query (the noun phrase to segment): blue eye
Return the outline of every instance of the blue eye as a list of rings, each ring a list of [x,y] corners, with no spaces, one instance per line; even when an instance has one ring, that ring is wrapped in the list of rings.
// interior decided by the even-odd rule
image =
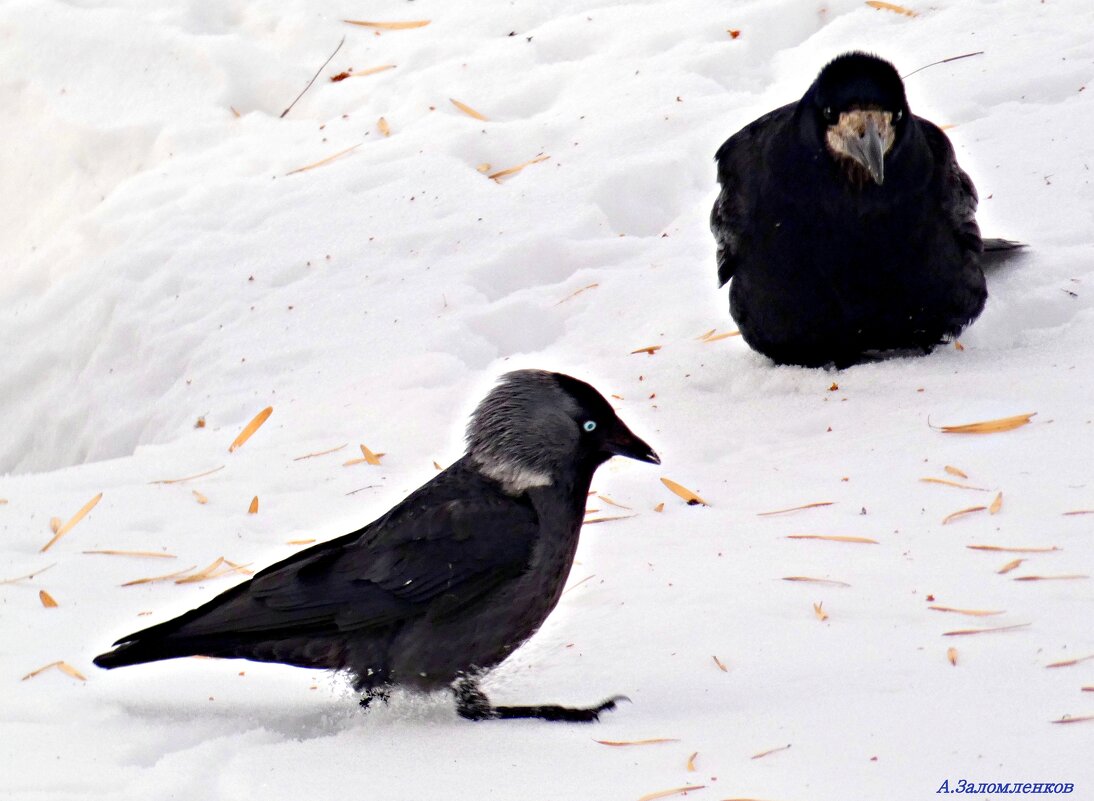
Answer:
[[[586,432],[590,432],[594,431],[597,427],[597,422],[590,420],[583,423],[582,427]]]

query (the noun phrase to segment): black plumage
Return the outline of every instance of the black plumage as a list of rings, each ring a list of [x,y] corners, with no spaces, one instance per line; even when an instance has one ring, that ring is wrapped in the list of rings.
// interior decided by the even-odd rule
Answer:
[[[364,704],[396,685],[423,692],[452,686],[460,714],[467,718],[536,717],[553,720],[592,720],[615,704],[615,698],[588,709],[556,706],[493,707],[478,686],[478,678],[509,655],[539,628],[559,599],[573,560],[591,479],[596,468],[615,454],[657,464],[658,456],[622,422],[592,386],[566,375],[523,369],[505,375],[477,408],[468,427],[468,453],[381,517],[362,529],[296,554],[178,618],[121,638],[115,650],[95,658],[97,666],[110,668],[192,655],[234,658],[349,671]]]
[[[722,285],[731,280],[729,308],[747,344],[780,364],[849,366],[878,351],[926,351],[957,334],[981,313],[987,294],[982,265],[984,247],[998,254],[1019,246],[1004,240],[982,241],[976,221],[977,193],[970,178],[959,166],[948,138],[936,125],[910,112],[900,76],[890,63],[871,55],[850,52],[827,64],[800,100],[767,113],[729,138],[715,154],[721,191],[712,211],[711,225],[717,244],[718,279]]]

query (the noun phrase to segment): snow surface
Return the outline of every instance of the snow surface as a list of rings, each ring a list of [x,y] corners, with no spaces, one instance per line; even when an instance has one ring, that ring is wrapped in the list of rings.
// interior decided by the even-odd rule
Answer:
[[[0,7],[2,131],[0,379],[0,580],[51,569],[0,589],[0,797],[18,799],[628,799],[689,784],[692,797],[807,801],[933,798],[942,782],[1074,782],[1074,798],[1094,798],[1094,722],[1050,723],[1094,713],[1094,661],[1048,670],[1046,664],[1094,654],[1092,579],[1015,582],[1015,576],[1094,575],[1093,517],[1061,513],[1093,508],[1094,144],[1094,6],[1083,0],[912,3],[914,19],[847,0],[582,2],[341,2],[9,0]],[[311,671],[233,661],[183,660],[104,673],[89,662],[120,635],[180,613],[233,585],[233,575],[194,584],[120,584],[225,558],[260,567],[295,551],[289,540],[332,537],[371,520],[460,454],[465,416],[500,373],[521,365],[569,371],[618,396],[620,415],[664,457],[663,468],[614,460],[593,485],[637,515],[586,529],[568,592],[543,629],[486,682],[496,702],[590,703],[619,692],[633,700],[592,726],[460,721],[449,698],[397,695],[389,706],[361,714],[342,679]],[[955,349],[835,372],[775,367],[733,338],[700,342],[703,331],[734,329],[716,280],[707,215],[716,190],[712,154],[724,138],[764,111],[799,97],[824,61],[853,47],[879,51],[903,71],[979,49],[984,55],[931,68],[907,80],[912,109],[944,125],[980,191],[983,232],[1030,242],[1031,252],[991,278],[988,308]],[[1036,411],[1032,424],[1006,434],[960,437],[930,427]],[[101,503],[44,555],[51,517],[67,519],[99,491]],[[343,24],[342,18],[433,21],[424,28],[380,32]],[[274,415],[238,452],[226,452],[241,427],[268,404]],[[278,117],[343,35],[346,44],[290,114]],[[665,475],[702,494],[712,506],[688,507],[660,484]],[[956,465],[985,493],[919,482],[924,476],[956,480],[943,466]],[[545,153],[550,157],[497,184],[475,169],[511,167]],[[345,466],[360,442],[385,453],[382,466]],[[948,513],[989,502],[1002,490],[1003,508],[941,523]],[[87,554],[102,548],[165,551],[175,560]],[[968,550],[970,543],[1059,550],[1019,555]],[[786,538],[801,533],[869,537],[879,545]],[[611,748],[592,739],[675,738],[671,743]],[[58,659],[87,674],[84,683],[56,670],[20,677]],[[1006,612],[985,619],[927,610],[937,605]],[[835,505],[770,518],[757,513],[824,500]],[[1009,632],[947,637],[944,631],[1021,624]],[[396,68],[334,83],[329,76],[388,64]],[[223,466],[219,472],[183,484],[149,484]],[[313,170],[287,174],[357,144],[357,149]],[[848,587],[780,580],[791,575],[843,581]],[[461,114],[449,97],[481,111],[489,123]],[[592,499],[599,516],[629,513]],[[337,454],[293,460],[347,442]]]

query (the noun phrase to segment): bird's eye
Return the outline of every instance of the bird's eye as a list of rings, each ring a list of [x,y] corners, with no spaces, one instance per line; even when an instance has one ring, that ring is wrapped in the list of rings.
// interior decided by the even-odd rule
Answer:
[[[584,431],[589,432],[594,431],[597,427],[597,422],[590,420],[583,422],[582,427]]]
[[[835,123],[837,120],[837,116],[833,110],[831,106],[826,106],[823,110],[823,114],[827,122],[831,123]]]
[[[903,115],[903,110],[897,110],[892,116],[893,122],[898,122],[902,119]]]

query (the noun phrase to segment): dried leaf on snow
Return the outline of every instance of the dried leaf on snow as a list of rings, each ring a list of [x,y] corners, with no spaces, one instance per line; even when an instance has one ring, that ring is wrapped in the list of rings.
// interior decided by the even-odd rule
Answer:
[[[267,407],[261,411],[249,422],[235,439],[229,447],[229,452],[233,452],[242,446],[266,421],[273,414],[273,407]]]
[[[432,20],[394,21],[369,21],[344,19],[343,22],[353,25],[372,28],[378,30],[402,30],[420,28],[429,25]]]
[[[46,551],[74,527],[96,506],[104,495],[100,492],[83,506],[79,511],[56,531],[53,538],[44,546],[40,550],[41,553]]]
[[[691,490],[663,476],[660,481],[672,492],[682,499],[689,505],[697,505],[710,506],[710,504],[697,494]]]
[[[1032,417],[1036,415],[1036,412],[1016,415],[1009,417],[958,425],[941,426],[940,430],[944,433],[957,433],[980,434],[1004,432],[1020,427],[1029,423]]]
[[[785,538],[799,540],[818,540],[847,543],[874,544],[881,544],[877,541],[866,537],[834,535],[823,535],[796,534],[792,535],[787,535]]]
[[[466,104],[453,98],[450,98],[450,102],[459,110],[465,114],[475,119],[482,121],[490,121],[487,117]]]

